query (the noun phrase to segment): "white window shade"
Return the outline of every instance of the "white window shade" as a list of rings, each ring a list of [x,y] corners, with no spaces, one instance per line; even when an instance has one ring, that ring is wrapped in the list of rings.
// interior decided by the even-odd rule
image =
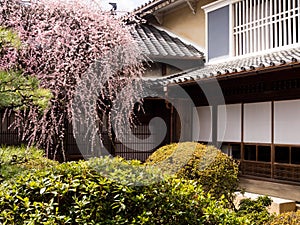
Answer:
[[[277,144],[300,144],[300,100],[291,100],[289,101],[282,101],[274,102],[274,143]]]
[[[244,142],[253,143],[271,143],[272,122],[271,109],[271,102],[265,102],[261,103],[257,103],[245,104],[244,107]]]
[[[232,105],[224,105],[218,106],[218,141],[221,142],[241,142],[241,131],[242,127],[241,122],[241,104],[236,104]]]
[[[193,111],[193,140],[196,141],[204,141],[211,142],[212,140],[212,107],[210,106],[206,106],[202,107],[195,107]]]

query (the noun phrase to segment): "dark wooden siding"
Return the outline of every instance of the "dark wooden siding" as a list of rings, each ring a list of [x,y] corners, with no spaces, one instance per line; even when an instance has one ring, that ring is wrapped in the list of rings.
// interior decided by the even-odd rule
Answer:
[[[14,118],[14,113],[5,113],[5,111],[0,111],[0,144],[3,145],[18,145],[21,143],[16,130],[14,130],[12,124],[13,126]]]

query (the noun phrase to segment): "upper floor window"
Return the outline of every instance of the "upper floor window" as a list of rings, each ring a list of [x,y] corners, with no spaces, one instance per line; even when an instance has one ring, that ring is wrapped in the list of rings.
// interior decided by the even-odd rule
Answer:
[[[207,49],[208,61],[218,57],[239,56],[287,46],[291,46],[300,43],[300,19],[299,0],[220,0],[203,7],[206,12],[207,24]],[[225,38],[220,38],[219,35],[228,36]],[[228,29],[228,35],[223,31]],[[227,47],[226,52],[223,50]],[[225,40],[227,37],[228,41]]]
[[[215,58],[230,54],[229,53],[229,36],[230,38],[229,29],[229,5],[222,7],[213,11],[209,12],[207,16],[207,20],[209,21],[208,26],[207,32],[208,38],[208,46],[209,53],[208,51],[209,58]]]

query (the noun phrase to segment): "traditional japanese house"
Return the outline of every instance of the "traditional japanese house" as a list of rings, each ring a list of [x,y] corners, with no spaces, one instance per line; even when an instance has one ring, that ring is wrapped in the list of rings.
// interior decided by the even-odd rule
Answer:
[[[134,13],[140,16],[148,21],[187,39],[204,48],[206,62],[204,67],[179,73],[159,79],[169,98],[176,98],[177,91],[183,88],[189,95],[194,104],[184,104],[185,112],[181,118],[174,119],[186,121],[180,124],[172,121],[175,125],[170,135],[173,141],[179,140],[180,132],[185,132],[186,139],[215,145],[240,162],[241,178],[241,186],[245,187],[248,191],[293,199],[300,201],[300,73],[300,2],[296,0],[221,0],[217,1],[165,0],[153,0],[136,9]]]

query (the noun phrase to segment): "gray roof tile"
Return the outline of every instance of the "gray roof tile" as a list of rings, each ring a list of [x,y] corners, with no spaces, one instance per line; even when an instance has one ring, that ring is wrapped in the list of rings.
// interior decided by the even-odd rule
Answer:
[[[243,58],[236,58],[229,61],[224,62],[215,64],[208,64],[201,68],[185,71],[166,77],[162,78],[158,78],[162,84],[182,83],[191,81],[196,80],[219,77],[223,75],[233,76],[240,73],[246,73],[256,71],[266,70],[284,66],[288,66],[292,64],[300,64],[300,47],[292,48],[271,53],[254,56]]]
[[[193,46],[185,43],[178,38],[179,37],[169,35],[167,32],[160,30],[155,27],[151,25],[145,24],[140,24],[142,25],[137,25],[133,33],[133,35],[141,49],[145,55],[152,59],[159,58],[170,58],[199,59],[199,60],[203,59],[203,53],[198,50]]]

